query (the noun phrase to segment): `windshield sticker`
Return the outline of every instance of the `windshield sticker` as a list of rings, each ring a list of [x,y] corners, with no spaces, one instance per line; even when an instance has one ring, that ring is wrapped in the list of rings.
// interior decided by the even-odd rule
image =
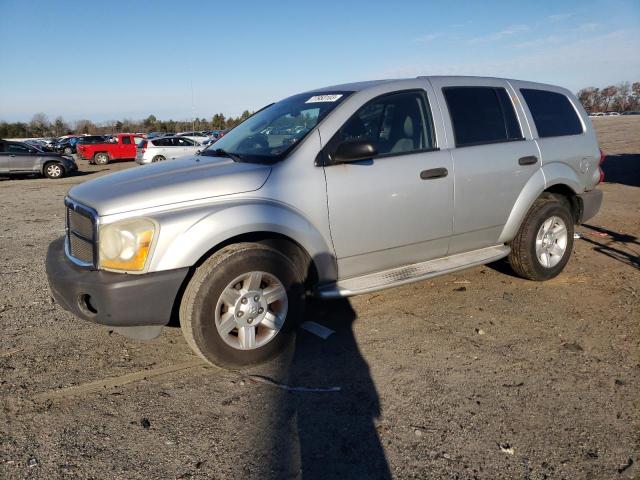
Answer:
[[[312,97],[305,102],[306,103],[330,102],[334,102],[341,98],[344,94],[328,94],[326,95],[317,95]]]

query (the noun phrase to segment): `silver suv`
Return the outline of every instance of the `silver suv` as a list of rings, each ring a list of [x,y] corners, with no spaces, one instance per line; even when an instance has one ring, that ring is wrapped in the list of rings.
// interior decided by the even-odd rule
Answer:
[[[561,87],[494,78],[422,77],[413,79],[364,82],[331,87],[295,95],[263,108],[199,155],[113,174],[73,187],[66,198],[67,234],[50,245],[47,260],[48,279],[57,302],[80,317],[108,326],[135,338],[154,338],[172,318],[178,317],[188,344],[207,362],[234,367],[262,361],[276,354],[290,340],[308,294],[328,299],[370,292],[444,274],[507,257],[515,273],[532,280],[547,280],[561,273],[572,251],[574,226],[598,213],[603,195],[595,187],[602,179],[601,156],[591,123],[575,96]]]

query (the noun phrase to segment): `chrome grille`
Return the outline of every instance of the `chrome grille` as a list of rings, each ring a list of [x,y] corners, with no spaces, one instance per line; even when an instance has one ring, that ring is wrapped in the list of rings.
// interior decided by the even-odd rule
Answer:
[[[83,263],[89,264],[93,264],[93,244],[73,234],[70,234],[69,239],[70,250],[70,254],[75,258]]]
[[[91,218],[84,216],[73,210],[69,209],[68,211],[69,225],[69,229],[81,235],[87,239],[93,240],[93,223]]]
[[[67,198],[65,201],[66,208],[67,254],[75,263],[85,266],[95,266],[96,252],[96,214],[90,209],[74,202]]]

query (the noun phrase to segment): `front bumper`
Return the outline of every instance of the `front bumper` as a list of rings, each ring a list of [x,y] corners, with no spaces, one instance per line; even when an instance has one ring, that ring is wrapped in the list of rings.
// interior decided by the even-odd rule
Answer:
[[[602,203],[603,195],[602,190],[595,189],[579,195],[578,196],[580,200],[581,210],[580,218],[578,223],[583,223],[592,218],[599,212]]]
[[[79,317],[99,324],[117,327],[126,327],[156,325],[166,325],[170,320],[173,307],[176,298],[189,269],[187,268],[137,275],[132,275],[87,269],[76,266],[64,254],[64,236],[51,243],[47,252],[46,271],[51,291],[56,302],[65,309]]]

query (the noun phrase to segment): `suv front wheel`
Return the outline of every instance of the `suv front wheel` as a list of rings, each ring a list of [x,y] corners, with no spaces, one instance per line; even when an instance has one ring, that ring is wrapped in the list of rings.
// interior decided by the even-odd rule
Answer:
[[[253,243],[241,243],[225,247],[213,255],[197,268],[184,293],[179,312],[181,328],[188,344],[203,359],[215,365],[234,368],[266,361],[285,349],[294,339],[294,327],[302,312],[304,300],[303,279],[293,262],[279,251],[265,245]]]
[[[541,197],[536,200],[528,213],[511,245],[511,252],[508,259],[513,270],[520,276],[527,279],[539,281],[551,279],[558,275],[564,268],[570,257],[573,245],[574,227],[574,220],[568,202],[562,197],[550,194]]]
[[[54,179],[60,178],[64,176],[65,172],[63,166],[58,163],[54,162],[50,162],[45,165],[44,170],[44,174],[47,178]]]

